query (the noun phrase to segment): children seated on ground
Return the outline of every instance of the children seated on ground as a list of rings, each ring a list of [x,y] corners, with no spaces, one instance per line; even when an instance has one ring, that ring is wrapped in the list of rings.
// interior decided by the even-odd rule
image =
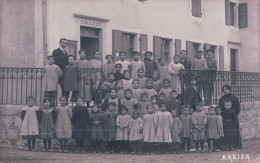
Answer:
[[[211,151],[215,152],[217,151],[216,146],[217,141],[216,141],[218,136],[217,135],[218,126],[217,125],[217,118],[215,114],[216,114],[215,111],[215,107],[213,106],[209,106],[208,111],[209,115],[208,113],[207,117],[206,134],[208,146],[208,152],[213,152]],[[212,147],[211,145],[213,142],[213,149],[210,147]]]
[[[124,75],[121,73],[122,69],[122,65],[118,63],[119,64],[115,64],[115,69],[114,80],[116,81],[124,79]]]
[[[133,78],[132,80],[130,74],[129,70],[125,70],[124,72],[123,70],[124,79],[122,80],[123,84],[123,88],[124,90],[128,89],[132,89],[132,84]]]
[[[166,100],[169,101],[171,97],[171,91],[174,90],[170,87],[170,83],[171,83],[169,79],[164,79],[162,82],[162,86],[164,86],[160,89],[159,94],[162,92],[164,92],[165,96],[166,96]]]
[[[152,104],[154,112],[155,113],[159,111],[160,111],[160,109],[157,102],[158,100],[157,99],[157,95],[153,95],[155,96],[151,96],[150,101],[151,105]]]
[[[26,150],[29,151],[35,151],[35,141],[39,134],[38,127],[38,121],[37,116],[39,108],[35,106],[34,107],[35,99],[33,96],[28,96],[26,102],[27,100],[27,106],[23,107],[22,110],[21,116],[22,122],[20,134],[22,137],[22,138],[27,140],[28,146]]]
[[[138,78],[137,78],[139,81],[139,87],[140,89],[144,89],[146,85],[146,82],[147,78],[143,76],[145,76],[145,74],[144,70],[145,69],[142,68],[138,69]]]
[[[189,153],[190,151],[191,136],[192,130],[192,118],[190,114],[189,113],[189,108],[190,110],[189,106],[185,105],[184,107],[183,105],[183,113],[180,117],[180,119],[182,123],[181,137],[182,141],[182,152],[185,152],[186,147],[187,144],[187,150],[186,152]]]
[[[130,62],[126,60],[127,53],[125,51],[121,51],[119,54],[119,58],[120,60],[115,63],[117,64],[121,64],[122,65],[122,69],[121,72],[122,74],[125,70],[129,70],[129,68]]]
[[[117,98],[121,100],[125,98],[123,87],[123,82],[120,80],[116,82],[115,86],[117,93]]]
[[[119,106],[121,105],[121,101],[118,97],[117,99],[117,94],[116,89],[111,89],[110,92],[110,97],[108,98],[106,98],[101,107],[103,111],[107,111],[107,107],[109,103],[114,102],[115,104],[115,110],[114,110],[117,115],[119,111]]]
[[[140,60],[140,53],[138,51],[134,51],[132,55],[133,55],[133,60],[130,64],[130,65],[129,69],[130,67],[131,77],[133,79],[137,79],[138,77],[138,69],[142,68],[145,72],[145,66],[143,62],[141,61]]]
[[[132,115],[132,114],[134,110],[138,110],[138,104],[139,104],[137,100],[133,98],[132,97],[132,93],[131,89],[126,89],[125,92],[125,99],[123,99],[121,100],[121,104],[126,106],[128,110],[128,114],[131,115]]]
[[[150,105],[150,102],[148,98],[148,93],[147,92],[143,92],[141,95],[141,102],[139,104],[140,110],[139,111],[141,115],[140,115],[143,119],[143,117],[147,112],[147,106]]]
[[[156,95],[157,95],[157,93],[153,88],[153,83],[152,79],[149,79],[149,77],[146,81],[146,85],[144,89],[143,90],[143,91],[148,93],[148,99],[152,98],[151,97],[151,96]]]
[[[177,154],[181,153],[181,135],[182,127],[182,123],[180,119],[177,115],[177,110],[171,110],[171,113],[173,121],[171,129],[171,134],[173,145],[173,152],[175,153],[179,153]]]
[[[137,101],[141,101],[141,94],[143,91],[143,90],[139,88],[139,80],[138,79],[134,79],[132,82],[132,85],[133,89],[132,90],[133,94],[133,98],[137,100]]]
[[[150,51],[146,51],[144,54],[145,58],[144,59],[145,69],[146,69],[145,73],[145,77],[150,78],[152,78],[152,75],[154,71],[158,71],[158,66],[156,62],[156,60],[155,62],[152,58],[153,53]]]
[[[110,54],[106,55],[106,57],[107,63],[103,65],[103,71],[105,79],[109,80],[107,78],[109,73],[114,73],[115,66],[113,62],[113,56]]]

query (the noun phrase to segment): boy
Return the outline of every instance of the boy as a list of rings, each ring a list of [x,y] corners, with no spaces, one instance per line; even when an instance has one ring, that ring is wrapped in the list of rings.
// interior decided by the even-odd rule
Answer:
[[[202,101],[201,98],[200,91],[197,85],[196,84],[196,79],[195,77],[191,77],[190,80],[190,84],[187,88],[184,93],[184,103],[186,104],[190,104],[191,108],[195,111],[196,107],[195,105],[196,103],[200,103]]]
[[[120,60],[115,63],[118,64],[118,63],[122,65],[122,68],[121,73],[125,71],[125,70],[129,70],[129,68],[130,62],[126,60],[127,53],[125,51],[121,51],[119,54]]]
[[[123,79],[124,79],[124,75],[121,73],[122,67],[123,66],[119,63],[115,64],[115,71],[114,80],[117,81]]]
[[[181,115],[181,109],[182,109],[180,100],[177,99],[177,94],[176,90],[172,90],[170,96],[170,101],[169,99],[167,109],[170,113],[172,110],[176,110],[177,112],[177,116]]]
[[[153,54],[151,51],[147,51],[144,53],[145,59],[144,57],[144,62],[146,71],[145,73],[145,77],[149,78],[153,78],[152,77],[154,71],[159,71],[158,66],[158,65],[155,61],[151,59]]]
[[[137,71],[138,73],[138,69],[143,68],[145,72],[145,66],[143,62],[139,60],[141,59],[139,59],[140,57],[140,53],[138,51],[134,51],[133,54],[133,60],[130,64],[130,68],[129,66],[130,70],[132,79],[134,79],[138,78]]]

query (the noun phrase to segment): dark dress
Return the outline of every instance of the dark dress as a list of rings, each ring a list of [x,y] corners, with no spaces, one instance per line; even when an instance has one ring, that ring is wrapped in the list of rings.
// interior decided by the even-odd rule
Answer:
[[[145,77],[149,78],[153,78],[152,77],[154,71],[158,71],[159,69],[158,70],[158,65],[154,60],[145,58],[144,61],[146,71],[145,72]]]
[[[39,131],[40,135],[39,133],[41,139],[51,139],[55,137],[55,128],[54,126],[56,122],[57,116],[56,111],[52,109],[48,110],[44,110],[40,109],[38,112],[39,118],[39,126],[40,124]]]
[[[71,120],[73,125],[72,134],[72,138],[75,139],[88,139],[90,136],[90,132],[89,128],[90,118],[88,111],[88,108],[84,106],[77,106],[72,109],[73,116],[72,114],[72,120]]]
[[[168,101],[167,105],[167,109],[170,113],[172,110],[177,110],[177,115],[181,115],[182,113],[182,109],[180,100],[177,99],[173,100],[172,99]]]
[[[116,72],[114,78],[115,82],[116,81],[124,79],[124,75],[122,73],[118,72]]]
[[[194,110],[195,112],[195,104],[202,101],[201,98],[200,91],[198,87],[196,85],[196,89],[190,85],[185,91],[184,96],[184,103],[186,104],[190,104],[191,106]]]
[[[105,115],[105,119],[103,125],[103,139],[108,141],[115,140],[116,138],[116,117],[117,119],[116,113],[106,112]]]
[[[90,115],[91,121],[91,138],[92,140],[96,140],[99,141],[103,139],[103,127],[104,117],[104,113],[101,112],[95,113],[92,112]],[[97,124],[94,123],[96,122]]]

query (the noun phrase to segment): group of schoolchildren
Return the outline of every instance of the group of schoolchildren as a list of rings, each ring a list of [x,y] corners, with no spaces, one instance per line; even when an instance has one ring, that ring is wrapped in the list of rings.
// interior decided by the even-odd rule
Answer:
[[[45,88],[53,86],[55,89],[51,91],[45,89],[45,97],[41,108],[34,106],[34,97],[30,95],[27,99],[27,106],[23,108],[21,116],[23,121],[20,135],[28,140],[28,150],[35,150],[35,141],[38,137],[43,140],[44,147],[43,151],[52,151],[51,145],[52,139],[57,138],[60,143],[60,152],[67,152],[67,141],[72,138],[76,140],[76,152],[83,152],[85,148],[83,146],[85,140],[91,142],[89,145],[94,153],[102,153],[100,152],[112,153],[116,152],[123,153],[142,153],[151,154],[155,152],[166,153],[177,153],[190,152],[191,142],[193,139],[196,148],[196,152],[204,152],[204,141],[207,140],[208,144],[208,151],[219,151],[224,146],[232,151],[232,144],[227,141],[220,140],[224,137],[232,135],[230,128],[223,131],[223,119],[221,113],[222,107],[209,106],[207,114],[203,111],[199,93],[196,93],[196,78],[190,78],[190,87],[186,88],[185,105],[179,100],[180,88],[180,70],[185,68],[179,62],[180,58],[179,54],[174,56],[174,61],[167,66],[165,57],[159,58],[159,65],[152,58],[152,52],[146,52],[144,62],[140,60],[140,56],[139,52],[133,52],[133,61],[129,62],[126,58],[126,52],[120,52],[119,56],[120,60],[113,64],[113,55],[106,55],[107,64],[103,65],[101,60],[98,60],[100,54],[94,54],[97,59],[95,63],[96,67],[103,66],[106,81],[102,82],[102,105],[97,104],[91,105],[91,111],[88,110],[91,99],[91,92],[89,87],[89,80],[82,83],[78,69],[89,67],[83,64],[91,64],[85,59],[86,51],[80,50],[80,59],[75,62],[73,56],[68,56],[68,62],[70,67],[64,68],[68,70],[62,72],[58,67],[54,65],[54,58],[50,56],[44,78]],[[71,107],[67,106],[69,92],[66,95],[59,98],[60,105],[54,106],[55,97],[53,96],[57,93],[58,79],[65,72],[65,84],[74,89],[66,89],[67,91],[74,91],[72,97],[77,106]],[[225,104],[225,109],[230,109],[232,104],[229,100]],[[233,120],[224,122],[234,123]],[[83,105],[87,101],[87,106]]]

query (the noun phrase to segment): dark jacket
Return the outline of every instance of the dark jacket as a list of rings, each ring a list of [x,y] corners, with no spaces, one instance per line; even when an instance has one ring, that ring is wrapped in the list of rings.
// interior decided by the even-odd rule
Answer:
[[[222,108],[222,112],[224,109],[224,105],[225,101],[231,101],[232,103],[231,111],[232,109],[236,114],[237,115],[239,114],[241,109],[240,104],[240,103],[237,97],[231,94],[227,94],[229,95],[225,95],[220,98],[219,102],[219,106],[223,107]]]
[[[187,58],[183,61],[181,60],[180,59],[180,63],[183,64],[183,65],[186,70],[190,70],[191,68],[191,60]]]
[[[154,60],[145,58],[144,61],[146,71],[145,72],[145,77],[149,78],[153,78],[152,77],[154,71],[158,71],[159,70],[158,65]]]
[[[194,104],[198,102],[199,102],[203,101],[201,99],[200,91],[198,87],[196,85],[196,91],[190,84],[190,87],[189,85],[185,91],[184,95],[184,99],[185,103],[190,103],[188,104],[194,103]]]
[[[68,55],[66,51],[65,50],[65,54],[60,48],[58,48],[54,50],[52,54],[52,55],[54,58],[55,59],[54,64],[55,64],[60,67],[61,70],[63,70],[68,63],[67,60]]]

